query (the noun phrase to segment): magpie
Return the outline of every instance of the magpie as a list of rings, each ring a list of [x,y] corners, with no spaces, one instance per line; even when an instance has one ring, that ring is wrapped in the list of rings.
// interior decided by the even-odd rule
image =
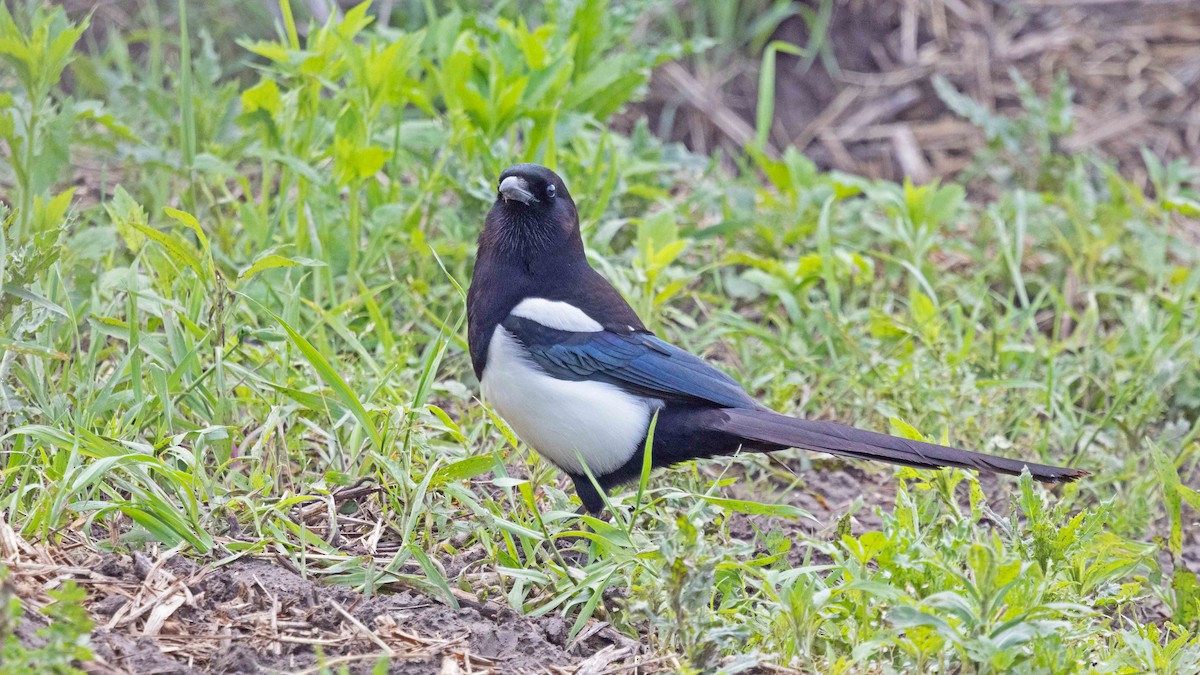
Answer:
[[[595,514],[603,508],[603,499],[585,472],[585,464],[604,491],[640,476],[651,420],[658,414],[650,453],[653,467],[744,451],[767,452],[798,448],[921,468],[961,467],[1017,475],[1027,468],[1035,479],[1047,482],[1071,481],[1089,474],[1082,470],[1029,463],[866,431],[832,422],[789,417],[758,405],[734,379],[694,355],[653,335],[618,291],[587,263],[577,210],[563,180],[550,169],[536,164],[517,164],[500,174],[497,195],[478,238],[478,253],[467,298],[469,351],[483,397],[527,444],[571,478],[584,508]]]

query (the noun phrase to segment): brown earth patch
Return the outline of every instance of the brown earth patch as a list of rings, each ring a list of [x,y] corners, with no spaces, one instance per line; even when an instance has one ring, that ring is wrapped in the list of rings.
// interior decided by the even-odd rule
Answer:
[[[0,563],[10,571],[3,588],[20,599],[25,613],[15,634],[26,647],[41,644],[35,633],[47,620],[36,611],[50,601],[46,592],[73,580],[89,593],[84,605],[95,625],[89,637],[95,660],[84,666],[94,673],[316,673],[321,666],[366,674],[386,656],[388,673],[650,673],[670,670],[669,654],[654,653],[650,643],[623,635],[604,622],[593,619],[576,640],[568,640],[571,617],[524,617],[504,604],[457,591],[458,609],[419,591],[392,585],[371,596],[302,574],[283,558],[248,556],[198,561],[150,546],[147,553],[113,554],[76,542],[49,547],[25,539],[0,520]],[[891,468],[819,458],[809,466],[803,459],[781,455],[782,469],[725,487],[724,496],[768,503],[789,503],[812,513],[815,520],[729,514],[729,533],[765,552],[767,536],[780,533],[797,543],[832,540],[844,516],[854,535],[881,528],[880,513],[892,509],[897,485]],[[469,546],[439,560],[453,588],[484,554],[477,546]],[[1016,486],[1011,478],[982,475],[983,489],[993,510],[1004,515]],[[1200,541],[1194,528],[1186,527],[1182,565],[1196,570]],[[791,564],[828,561],[809,546],[797,545],[786,554]],[[573,566],[581,563],[571,550],[565,552]],[[356,537],[347,530],[346,544]]]
[[[570,624],[557,615],[531,619],[497,603],[463,600],[457,609],[407,589],[368,596],[348,588],[322,584],[275,561],[250,557],[200,564],[169,551],[152,556],[103,553],[81,546],[51,549],[22,539],[5,523],[0,523],[3,563],[10,573],[5,587],[21,600],[24,611],[17,634],[24,645],[36,647],[42,642],[35,634],[47,621],[37,610],[50,602],[46,592],[72,580],[89,592],[84,605],[95,625],[90,637],[95,660],[84,666],[94,673],[303,673],[344,666],[354,673],[369,672],[386,656],[389,673],[596,673],[640,662],[644,647],[597,620],[568,642]]]
[[[776,150],[792,146],[823,167],[895,181],[909,175],[916,183],[955,174],[967,167],[986,142],[982,130],[952,112],[934,89],[934,78],[942,78],[987,109],[1007,115],[1018,115],[1022,109],[1014,72],[1027,81],[1040,96],[1048,96],[1058,73],[1066,74],[1075,93],[1072,110],[1076,123],[1072,133],[1057,140],[1063,152],[1093,149],[1118,161],[1122,174],[1145,183],[1146,171],[1139,151],[1144,146],[1164,160],[1200,157],[1200,7],[1190,0],[1021,0],[1013,2],[982,0],[909,0],[883,3],[864,0],[834,0],[825,39],[829,58],[806,59],[780,54],[776,76],[776,106],[769,144]],[[735,54],[726,62],[712,62],[720,56],[704,55],[657,70],[646,104],[652,127],[704,153],[725,145],[736,154],[753,137],[761,50],[758,54]],[[771,38],[804,47],[812,43],[808,24],[797,16],[780,23]],[[817,13],[823,0],[807,0],[796,4]]]

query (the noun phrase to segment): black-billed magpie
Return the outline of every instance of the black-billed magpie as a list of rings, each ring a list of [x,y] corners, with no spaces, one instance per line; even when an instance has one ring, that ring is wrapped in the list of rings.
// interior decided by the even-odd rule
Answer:
[[[832,422],[800,419],[779,414],[756,403],[735,380],[697,357],[662,340],[647,330],[630,305],[586,260],[576,207],[561,177],[543,166],[519,163],[501,173],[496,200],[486,218],[468,296],[469,349],[484,397],[522,440],[571,477],[584,507],[594,514],[603,508],[602,498],[584,472],[583,461],[604,490],[640,475],[651,416],[659,414],[651,450],[654,467],[745,450],[760,452],[799,448],[922,468],[963,467],[1016,475],[1027,468],[1036,479],[1049,482],[1070,481],[1089,474],[1081,470],[1029,463],[861,430]]]

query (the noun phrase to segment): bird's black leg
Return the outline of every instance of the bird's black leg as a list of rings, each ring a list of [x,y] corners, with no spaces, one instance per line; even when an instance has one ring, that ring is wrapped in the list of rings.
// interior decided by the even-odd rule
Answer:
[[[586,475],[581,475],[569,474],[574,483],[576,493],[579,497],[582,503],[581,509],[577,510],[577,514],[582,515],[586,512],[592,515],[597,515],[604,509],[604,501],[600,493]]]
[[[577,517],[588,515],[607,521],[611,514],[603,512],[604,502],[599,492],[586,475],[567,474],[573,479],[577,494],[583,503],[575,512]],[[560,540],[574,543],[577,539],[583,541],[585,548],[593,544],[587,537],[579,536],[570,536],[562,535]],[[579,527],[584,530],[593,529],[585,522],[581,522]]]

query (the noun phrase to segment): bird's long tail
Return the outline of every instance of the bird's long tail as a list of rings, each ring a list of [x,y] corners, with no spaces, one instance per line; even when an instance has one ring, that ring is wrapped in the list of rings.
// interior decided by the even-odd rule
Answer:
[[[794,418],[766,410],[740,409],[723,409],[727,420],[720,423],[721,431],[746,439],[751,447],[765,445],[807,449],[860,459],[868,459],[921,468],[960,467],[1016,475],[1027,467],[1033,478],[1045,482],[1068,482],[1091,474],[1084,470],[1030,463],[862,430],[831,422]]]

